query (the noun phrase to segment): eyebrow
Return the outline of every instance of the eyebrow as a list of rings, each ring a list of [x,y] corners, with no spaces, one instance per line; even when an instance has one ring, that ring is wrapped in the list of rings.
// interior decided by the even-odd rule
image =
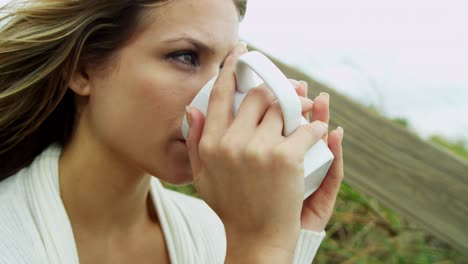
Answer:
[[[191,37],[176,37],[178,38],[174,38],[163,41],[167,43],[174,42],[184,41],[190,43],[198,49],[207,51],[208,52],[212,54],[215,54],[215,51],[205,43],[199,40],[195,39]]]

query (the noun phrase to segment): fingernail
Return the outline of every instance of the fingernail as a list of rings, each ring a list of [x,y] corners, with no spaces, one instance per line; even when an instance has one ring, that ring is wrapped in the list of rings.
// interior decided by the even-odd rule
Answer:
[[[321,96],[323,96],[327,98],[328,100],[330,97],[330,95],[329,94],[325,92],[321,92],[320,95]]]
[[[241,40],[240,42],[239,40],[239,46],[240,44],[243,48],[247,48],[247,43],[246,42]]]
[[[291,79],[290,78],[291,83],[295,86],[296,89],[299,88],[300,83],[298,81]]]
[[[302,81],[299,81],[299,84],[304,87],[305,87],[305,88],[307,92],[308,87],[308,83],[304,81],[300,80]]]
[[[185,110],[187,122],[189,127],[190,128],[192,124],[191,114],[191,110],[192,110],[191,106],[186,106]]]
[[[236,48],[236,52],[238,53],[242,53],[246,51],[247,51],[247,43],[243,41],[239,41],[239,42]]]
[[[340,134],[342,140],[343,139],[344,133],[344,129],[340,126],[339,127],[338,125],[337,130]]]

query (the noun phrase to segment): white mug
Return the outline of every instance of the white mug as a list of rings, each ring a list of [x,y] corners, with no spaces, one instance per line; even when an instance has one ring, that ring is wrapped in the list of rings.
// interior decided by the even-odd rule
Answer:
[[[302,110],[299,98],[294,88],[291,83],[287,78],[268,58],[261,53],[256,51],[251,51],[241,56],[238,61],[236,67],[236,77],[237,85],[234,97],[233,112],[236,115],[240,105],[249,90],[260,85],[263,81],[270,88],[278,101],[282,109],[284,124],[284,135],[287,136],[293,133],[300,125],[309,123],[302,115]],[[304,180],[305,185],[304,200],[318,189],[333,161],[334,157],[332,153],[324,141],[321,139],[308,150],[304,157]],[[206,116],[210,93],[218,76],[214,76],[200,91],[195,97],[190,105],[195,107],[199,110]],[[188,129],[187,119],[184,117],[182,128],[182,132],[185,139],[187,137]]]

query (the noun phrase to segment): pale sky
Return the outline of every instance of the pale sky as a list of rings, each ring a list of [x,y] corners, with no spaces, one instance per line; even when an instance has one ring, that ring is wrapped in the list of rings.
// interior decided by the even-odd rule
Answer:
[[[241,27],[241,38],[289,64],[296,66],[313,77],[365,104],[376,105],[386,116],[407,118],[415,131],[425,137],[432,134],[440,134],[452,138],[462,138],[468,140],[468,0],[389,0],[385,1],[367,0],[346,1],[342,0],[249,0],[247,15]],[[0,4],[8,1],[0,0]]]
[[[388,116],[408,118],[415,131],[425,137],[431,134],[440,134],[453,138],[463,138],[468,141],[468,46],[468,1],[462,0],[431,1],[425,0],[400,0],[384,1],[366,0],[344,1],[291,0],[287,1],[255,0],[249,2],[247,15],[241,29],[241,38],[289,64],[295,65],[315,78],[364,103],[375,105]]]

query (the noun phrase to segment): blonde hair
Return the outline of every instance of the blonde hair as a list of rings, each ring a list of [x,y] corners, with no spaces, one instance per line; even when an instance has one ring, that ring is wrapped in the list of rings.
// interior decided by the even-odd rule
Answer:
[[[14,1],[1,8],[0,27],[0,180],[14,173],[31,162],[43,149],[53,142],[64,144],[69,140],[75,119],[74,95],[67,86],[72,73],[81,62],[94,63],[103,63],[137,31],[145,8],[166,3],[172,0],[30,0],[28,1]],[[247,0],[234,0],[241,20],[245,13]]]

